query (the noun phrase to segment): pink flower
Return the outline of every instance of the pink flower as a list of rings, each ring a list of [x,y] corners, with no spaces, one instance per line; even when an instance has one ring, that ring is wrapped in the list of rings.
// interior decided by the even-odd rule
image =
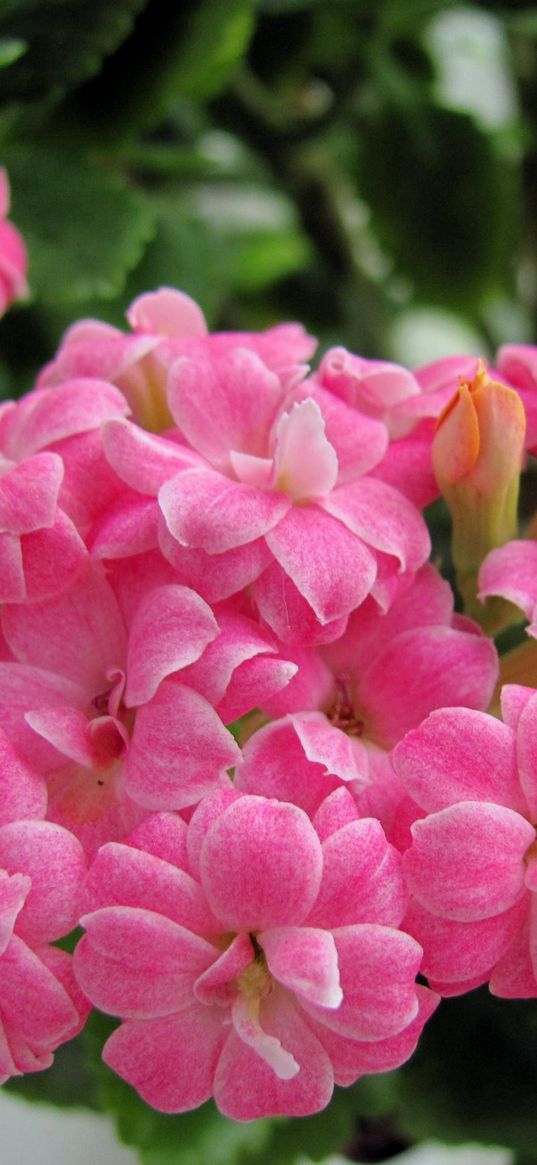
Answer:
[[[50,944],[71,931],[78,921],[80,893],[86,870],[82,849],[76,839],[58,825],[47,822],[26,820],[0,826],[0,1084],[13,1075],[42,1070],[51,1065],[55,1048],[78,1033],[86,1018],[88,1007],[73,977],[70,956]]]
[[[434,711],[422,725],[407,735],[394,752],[394,765],[401,780],[426,815],[412,826],[413,842],[402,859],[407,883],[413,900],[403,925],[424,945],[423,972],[442,994],[457,994],[489,980],[492,993],[507,997],[533,997],[537,995],[535,924],[537,785],[537,696],[533,689],[508,684],[502,691],[503,723],[481,712],[456,707]]]
[[[479,575],[479,588],[478,597],[483,601],[492,596],[501,596],[520,608],[530,622],[526,632],[531,636],[537,638],[537,542],[530,540],[515,540],[491,551],[483,562]]]
[[[178,545],[213,559],[238,565],[235,590],[252,581],[260,615],[284,642],[321,642],[341,635],[349,614],[371,591],[383,605],[389,605],[401,575],[419,568],[428,553],[429,540],[421,516],[399,492],[364,475],[379,459],[385,446],[385,429],[380,423],[360,415],[316,386],[307,382],[286,396],[277,377],[251,352],[237,348],[218,359],[206,356],[179,360],[171,370],[168,392],[169,407],[183,437],[198,455],[197,464],[181,469],[160,487],[159,500],[168,531]],[[269,550],[269,560],[254,560],[255,574],[245,577],[236,552],[251,555],[257,545]]]
[[[171,1113],[195,1108],[213,1095],[222,1113],[239,1121],[273,1114],[306,1115],[326,1106],[335,1082],[349,1084],[366,1071],[384,1071],[407,1058],[437,1000],[413,982],[422,957],[418,943],[398,929],[402,900],[398,872],[381,873],[388,846],[376,821],[350,820],[339,829],[326,817],[320,833],[298,807],[230,791],[205,798],[188,825],[173,817],[149,818],[131,840],[131,846],[107,845],[100,850],[89,875],[83,924],[87,930],[74,955],[78,981],[94,1004],[124,1020],[105,1045],[103,1059],[155,1107]]]
[[[28,262],[26,248],[20,233],[7,219],[10,202],[10,192],[8,178],[5,169],[0,168],[0,315],[4,314],[7,309],[14,300],[27,298],[28,288],[26,280]]]

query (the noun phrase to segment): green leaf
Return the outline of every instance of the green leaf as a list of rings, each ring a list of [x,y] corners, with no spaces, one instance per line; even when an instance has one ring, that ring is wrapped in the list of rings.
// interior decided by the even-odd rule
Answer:
[[[234,241],[234,285],[239,292],[258,292],[278,280],[303,269],[311,258],[311,249],[305,237],[295,229],[275,231],[268,230],[251,232]]]
[[[11,66],[0,75],[0,100],[33,100],[47,98],[57,98],[70,87],[97,73],[104,57],[113,51],[129,35],[135,16],[148,0],[66,0],[4,0],[0,17],[0,38],[22,43],[27,47],[24,56],[13,57]]]
[[[116,177],[69,155],[29,145],[4,147],[3,158],[9,173],[12,191],[12,216],[28,247],[30,261],[29,281],[32,294],[47,303],[72,303],[92,297],[113,297],[121,292],[128,272],[136,266],[154,229],[153,217],[145,198]]]
[[[410,281],[417,295],[432,301],[475,310],[477,300],[509,270],[509,250],[513,242],[515,204],[512,173],[498,155],[492,137],[482,132],[466,114],[420,104],[404,111],[387,108],[367,122],[359,151],[357,173],[359,191],[369,204],[374,232],[393,260],[397,272]]]
[[[137,22],[132,35],[106,63],[98,78],[79,89],[62,106],[61,115],[66,124],[82,122],[87,133],[100,141],[108,141],[116,150],[118,139],[157,126],[180,100],[203,102],[217,95],[228,83],[247,48],[254,24],[254,0],[182,0],[181,4],[170,4],[168,0],[149,0],[148,6]]]
[[[208,226],[192,215],[178,199],[156,199],[152,205],[156,226],[154,237],[145,251],[141,262],[129,278],[124,293],[125,304],[130,303],[138,294],[164,285],[179,288],[193,297],[200,305],[209,321],[215,317],[227,289],[228,277],[225,245],[213,235]]]
[[[454,999],[446,999],[426,1027],[413,1059],[398,1073],[399,1108],[402,1127],[413,1137],[419,1139],[433,1137],[449,1142],[479,1141],[488,1144],[500,1144],[513,1149],[521,1156],[516,1161],[534,1163],[537,1140],[537,1109],[535,1103],[535,1080],[537,1073],[537,1001],[496,999],[485,988]]]
[[[27,46],[26,42],[19,38],[11,37],[2,37],[0,40],[0,69],[5,68],[21,58],[27,50]]]

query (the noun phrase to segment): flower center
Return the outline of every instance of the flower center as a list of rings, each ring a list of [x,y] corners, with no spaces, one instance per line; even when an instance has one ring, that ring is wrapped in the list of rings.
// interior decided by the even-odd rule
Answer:
[[[346,681],[342,679],[336,679],[337,688],[335,701],[327,713],[327,717],[330,723],[352,737],[358,738],[364,734],[365,726],[364,720],[359,717],[355,711],[349,689]]]
[[[258,943],[254,934],[250,933],[249,937],[254,951],[254,960],[237,978],[237,986],[240,993],[247,999],[260,999],[269,994],[272,988],[272,980],[264,953]]]

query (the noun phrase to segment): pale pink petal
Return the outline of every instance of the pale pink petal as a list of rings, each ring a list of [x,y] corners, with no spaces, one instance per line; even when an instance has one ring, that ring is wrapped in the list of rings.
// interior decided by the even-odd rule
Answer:
[[[337,454],[325,435],[325,424],[319,407],[315,401],[308,399],[293,405],[291,411],[283,413],[279,419],[275,430],[274,463],[276,487],[286,493],[297,502],[324,496],[332,490],[336,482],[338,471]]]
[[[127,311],[127,318],[134,331],[156,333],[173,338],[187,336],[203,337],[207,335],[207,326],[201,309],[190,296],[173,288],[161,287],[156,291],[143,294],[136,298]]]
[[[212,611],[202,598],[189,588],[178,586],[163,586],[151,591],[137,609],[129,634],[125,703],[130,707],[147,702],[154,696],[162,680],[167,676],[187,666],[199,658],[208,644],[218,635],[219,629]]]
[[[32,879],[32,886],[17,921],[17,934],[33,943],[53,941],[68,933],[77,923],[82,885],[86,872],[86,862],[81,845],[75,837],[59,825],[46,821],[20,821],[0,826],[0,866],[10,874],[25,873]]]
[[[189,821],[186,841],[189,867],[192,874],[199,882],[200,879],[200,869],[201,853],[206,836],[213,822],[219,818],[226,808],[240,798],[242,794],[236,789],[234,783],[230,782],[224,787],[216,790],[203,797],[195,809]]]
[[[413,505],[422,510],[439,497],[439,490],[432,464],[431,450],[434,427],[433,422],[423,421],[410,436],[391,442],[382,461],[371,470],[371,476],[402,492]]]
[[[537,542],[520,540],[511,542],[490,552],[481,567],[479,577],[479,596],[483,601],[486,597],[501,595],[520,608],[528,618],[532,619],[537,601]]]
[[[301,1069],[292,1079],[280,1080],[271,1067],[233,1031],[229,1035],[219,1060],[214,1079],[214,1095],[217,1106],[229,1119],[242,1121],[278,1114],[300,1116],[319,1111],[328,1105],[333,1089],[333,1075],[329,1059],[318,1040],[304,1022],[291,1001],[276,989],[263,1003],[260,1017],[263,1031],[278,1040]]]
[[[322,503],[325,509],[371,546],[395,557],[399,560],[401,570],[415,570],[421,567],[430,554],[430,540],[425,523],[420,513],[399,491],[384,483],[372,478],[363,478],[357,481],[334,490]]]
[[[162,1112],[183,1112],[197,1107],[209,1099],[213,1091],[213,1079],[226,1029],[222,1028],[222,1010],[197,1004],[174,1015],[150,1020],[131,1020],[123,1024],[112,1033],[103,1049],[103,1060],[110,1068],[134,1087],[148,1104]]]
[[[256,1055],[270,1067],[278,1079],[285,1081],[289,1080],[296,1076],[299,1071],[299,1066],[292,1054],[287,1052],[280,1039],[264,1031],[259,1021],[260,999],[251,999],[240,992],[233,1001],[231,1012],[233,1027],[240,1040],[255,1051]]]
[[[413,844],[403,857],[403,868],[410,891],[426,909],[442,917],[462,921],[474,921],[500,914],[514,904],[524,890],[524,855],[535,838],[535,829],[517,813],[496,804],[484,802],[464,802],[447,808],[415,823],[412,828]]]
[[[80,764],[90,768],[98,762],[89,731],[89,723],[87,715],[81,710],[70,707],[50,707],[26,712],[25,719],[33,730],[66,756]]]
[[[270,972],[281,984],[308,1001],[319,1006],[333,1009],[339,1007],[343,997],[339,981],[337,953],[333,937],[328,931],[309,926],[297,927],[290,926],[264,930],[258,936],[258,941],[265,954]]]
[[[218,622],[219,633],[206,648],[201,657],[184,669],[181,679],[205,696],[212,703],[217,705],[225,696],[235,672],[242,664],[255,658],[261,654],[278,652],[279,645],[274,636],[253,620],[237,612],[230,606],[222,606],[215,611]]]
[[[519,718],[516,739],[516,746],[519,778],[529,809],[530,818],[534,820],[537,813],[537,697],[534,693],[532,698],[528,700]]]
[[[231,450],[229,454],[229,459],[232,470],[237,479],[244,484],[259,488],[268,488],[272,486],[274,474],[274,463],[272,458],[265,458]]]
[[[312,825],[302,810],[293,805],[280,803],[250,796],[241,798],[227,808],[208,830],[201,852],[200,870],[202,883],[212,910],[227,930],[257,930],[274,926],[299,925],[308,914],[317,896],[321,879],[322,865],[321,845]]]
[[[359,537],[355,537],[347,528],[315,505],[293,507],[266,536],[267,543],[276,559],[314,611],[322,626],[345,616],[363,601],[371,589],[376,573],[375,559]]]
[[[262,457],[267,456],[269,431],[282,398],[282,388],[277,376],[266,367],[255,353],[246,348],[236,347],[217,360],[202,352],[193,359],[181,358],[172,366],[168,386],[168,403],[175,422],[192,447],[204,456],[212,465],[224,471],[231,469],[229,454],[231,450]]]
[[[193,690],[174,681],[164,680],[154,698],[137,710],[131,745],[125,761],[124,776],[126,790],[133,799],[150,809],[178,809],[195,803],[206,793],[226,782],[225,772],[241,758],[239,749],[210,704]]]
[[[296,664],[280,658],[274,658],[264,655],[259,655],[251,659],[243,661],[235,670],[229,684],[224,698],[217,704],[216,709],[224,723],[229,724],[256,708],[264,705],[267,698],[286,687],[297,670]]]
[[[283,691],[262,701],[262,708],[273,719],[291,712],[328,707],[332,704],[335,697],[334,674],[318,652],[309,648],[290,647],[285,649],[286,657],[293,662],[297,669],[296,673],[288,683]]]
[[[195,469],[181,472],[163,485],[159,493],[159,503],[169,530],[181,545],[204,550],[211,554],[221,553],[251,542],[264,535],[280,522],[291,506],[291,500],[283,493],[259,490],[231,480],[210,470]]]
[[[407,735],[394,751],[392,759],[396,772],[414,799],[430,813],[458,802],[484,800],[524,811],[524,799],[521,793],[517,769],[514,737],[512,731],[500,721],[482,712],[464,708],[445,708],[432,712],[424,723]]]
[[[308,925],[333,928],[357,923],[374,922],[393,927],[399,926],[407,905],[407,896],[402,877],[400,855],[388,842],[378,821],[367,818],[350,822],[323,840],[323,876],[318,897],[307,920]]]

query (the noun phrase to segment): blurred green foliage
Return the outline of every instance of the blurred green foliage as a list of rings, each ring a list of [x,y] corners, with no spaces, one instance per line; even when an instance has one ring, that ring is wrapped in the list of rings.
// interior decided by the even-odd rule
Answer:
[[[207,0],[116,0],[4,0],[0,13],[0,154],[12,181],[12,217],[26,237],[30,253],[31,302],[12,311],[0,327],[0,389],[5,393],[23,391],[73,319],[92,314],[120,325],[130,298],[164,282],[186,289],[200,301],[213,327],[258,328],[282,318],[300,318],[327,343],[335,340],[365,354],[405,359],[400,326],[433,309],[440,353],[444,320],[451,348],[457,337],[488,353],[503,339],[537,339],[536,122],[537,8],[529,4],[459,4],[444,0]]]

